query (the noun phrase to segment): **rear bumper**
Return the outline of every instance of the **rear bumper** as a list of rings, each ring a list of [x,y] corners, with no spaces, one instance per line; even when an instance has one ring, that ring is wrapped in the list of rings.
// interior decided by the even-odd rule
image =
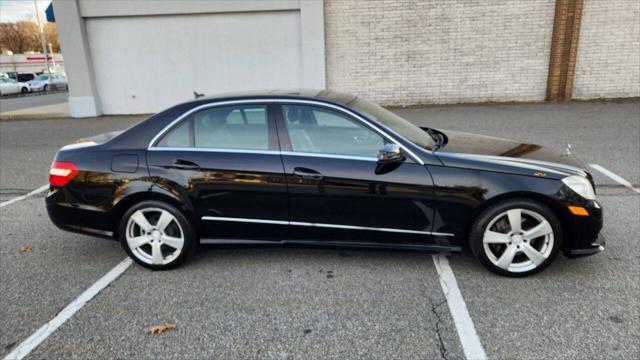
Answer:
[[[106,211],[98,207],[74,204],[66,201],[61,189],[51,189],[45,199],[47,212],[52,222],[59,228],[63,230],[106,238],[114,239],[112,222]]]

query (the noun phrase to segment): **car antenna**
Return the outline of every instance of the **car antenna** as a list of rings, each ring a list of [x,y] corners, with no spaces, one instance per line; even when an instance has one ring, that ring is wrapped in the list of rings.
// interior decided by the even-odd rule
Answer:
[[[199,99],[197,98],[202,97],[204,96],[204,93],[199,93],[196,91],[193,92],[195,99]]]

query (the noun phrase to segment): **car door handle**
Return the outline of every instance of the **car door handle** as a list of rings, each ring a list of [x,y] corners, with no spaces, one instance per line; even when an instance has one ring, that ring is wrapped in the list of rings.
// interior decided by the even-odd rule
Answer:
[[[317,180],[322,180],[324,176],[320,173],[312,169],[305,168],[299,167],[295,167],[293,173],[294,175],[300,177],[308,179]]]
[[[193,162],[185,160],[179,159],[177,159],[173,161],[172,166],[174,168],[185,170],[199,170],[200,166],[197,164]]]

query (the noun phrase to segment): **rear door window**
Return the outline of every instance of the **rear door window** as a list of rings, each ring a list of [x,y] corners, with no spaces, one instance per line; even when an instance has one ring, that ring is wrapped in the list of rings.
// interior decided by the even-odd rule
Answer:
[[[217,107],[205,110],[195,114],[193,118],[194,123],[195,147],[200,148],[245,149],[256,150],[268,150],[269,146],[269,132],[267,120],[267,105],[246,105],[244,106],[235,106]]]
[[[173,129],[158,142],[157,147],[186,147],[223,149],[269,150],[269,131],[267,105],[239,105],[209,108],[194,114]]]

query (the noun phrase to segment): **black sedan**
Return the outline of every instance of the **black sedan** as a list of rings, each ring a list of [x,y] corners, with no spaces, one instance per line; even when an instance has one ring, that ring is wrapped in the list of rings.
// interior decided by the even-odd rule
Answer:
[[[417,127],[393,113],[360,97],[329,91],[304,91],[237,94],[198,99],[171,107],[122,132],[100,135],[63,147],[56,155],[50,171],[50,190],[45,200],[50,218],[61,229],[117,239],[136,262],[151,269],[170,269],[185,261],[202,244],[299,244],[406,249],[456,252],[468,247],[484,266],[500,275],[523,276],[543,270],[559,252],[570,257],[590,255],[604,250],[604,241],[599,235],[602,225],[602,209],[596,198],[591,174],[569,152],[561,154],[536,145],[465,133]]]

